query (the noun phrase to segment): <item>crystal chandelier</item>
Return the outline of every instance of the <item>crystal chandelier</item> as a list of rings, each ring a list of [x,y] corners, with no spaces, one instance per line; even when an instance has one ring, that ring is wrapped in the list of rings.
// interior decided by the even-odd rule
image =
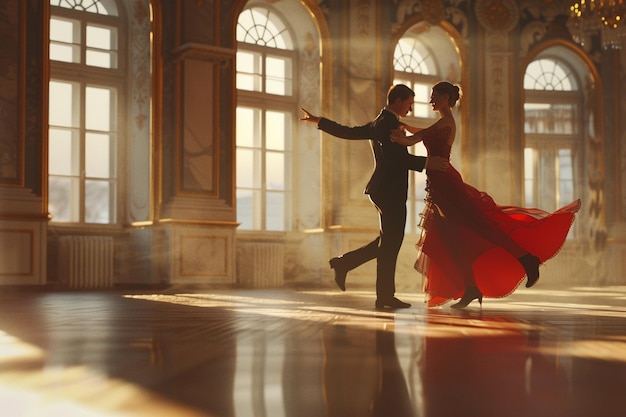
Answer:
[[[600,33],[602,47],[605,49],[621,49],[621,41],[626,33],[626,7],[625,0],[582,0],[573,4],[570,8],[570,16],[567,25],[573,39],[583,47],[587,48],[591,48],[591,37]]]

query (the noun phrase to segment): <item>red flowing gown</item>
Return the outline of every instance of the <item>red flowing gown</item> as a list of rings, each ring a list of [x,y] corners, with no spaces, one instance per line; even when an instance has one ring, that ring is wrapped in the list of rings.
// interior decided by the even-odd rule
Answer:
[[[581,201],[577,200],[552,213],[538,209],[499,205],[487,194],[463,182],[461,175],[453,166],[445,171],[427,170],[427,191],[426,204],[420,225],[422,234],[417,245],[418,257],[414,267],[424,275],[424,290],[427,294],[429,306],[435,306],[462,296],[466,286],[475,284],[485,297],[504,297],[513,292],[526,276],[525,271],[517,259],[527,252],[539,258],[542,263],[556,255],[564,243],[577,212],[581,206]],[[451,149],[447,142],[451,131],[448,126],[430,132],[422,139],[429,155],[449,158]]]

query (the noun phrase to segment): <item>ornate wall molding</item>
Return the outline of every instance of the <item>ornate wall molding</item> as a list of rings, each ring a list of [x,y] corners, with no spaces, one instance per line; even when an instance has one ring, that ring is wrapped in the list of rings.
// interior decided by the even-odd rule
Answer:
[[[517,25],[519,18],[519,10],[516,2],[512,0],[477,0],[475,8],[476,16],[481,25],[489,32],[509,32]]]
[[[0,23],[4,29],[0,33],[0,88],[0,130],[1,134],[0,139],[0,184],[14,186],[23,184],[22,168],[24,155],[22,147],[24,139],[23,120],[24,115],[19,110],[24,107],[23,92],[23,82],[20,77],[22,67],[25,41],[21,37],[21,26],[26,25],[25,21],[20,24],[20,2],[16,0],[8,0],[0,3]]]
[[[130,93],[129,106],[130,114],[128,122],[128,137],[131,138],[127,141],[128,157],[128,222],[147,221],[150,217],[150,166],[151,142],[150,121],[152,89],[151,56],[151,44],[150,37],[152,28],[149,13],[149,0],[128,0],[130,27],[129,47],[130,55]]]
[[[453,25],[463,38],[467,38],[468,34],[468,10],[470,2],[466,0],[399,0],[395,9],[395,19],[392,23],[392,33],[396,34],[406,26],[406,22],[415,20],[416,15],[419,20],[423,20],[432,25],[437,25],[446,20]]]

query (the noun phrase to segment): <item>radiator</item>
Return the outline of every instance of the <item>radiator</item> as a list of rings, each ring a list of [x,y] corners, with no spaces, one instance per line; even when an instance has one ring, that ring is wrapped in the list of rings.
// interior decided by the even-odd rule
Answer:
[[[108,288],[113,286],[114,252],[114,245],[113,238],[109,236],[64,236],[59,239],[59,281],[71,288]]]
[[[243,244],[238,251],[238,279],[240,284],[247,287],[258,288],[281,287],[284,285],[284,244],[278,243],[255,242]]]

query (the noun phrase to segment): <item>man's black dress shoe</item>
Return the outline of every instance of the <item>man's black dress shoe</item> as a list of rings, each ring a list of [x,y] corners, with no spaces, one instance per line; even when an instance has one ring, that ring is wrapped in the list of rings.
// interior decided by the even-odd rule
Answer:
[[[394,309],[407,308],[411,307],[411,304],[402,301],[394,297],[388,298],[380,298],[376,300],[375,305],[377,309],[389,308]]]
[[[537,257],[530,254],[527,254],[518,259],[524,268],[527,275],[527,281],[526,286],[527,288],[531,287],[538,281],[539,277],[539,269],[540,261]]]
[[[334,278],[336,283],[342,291],[346,291],[345,285],[346,277],[348,270],[343,264],[343,260],[339,257],[335,257],[329,260],[330,267],[334,270],[335,278]]]

